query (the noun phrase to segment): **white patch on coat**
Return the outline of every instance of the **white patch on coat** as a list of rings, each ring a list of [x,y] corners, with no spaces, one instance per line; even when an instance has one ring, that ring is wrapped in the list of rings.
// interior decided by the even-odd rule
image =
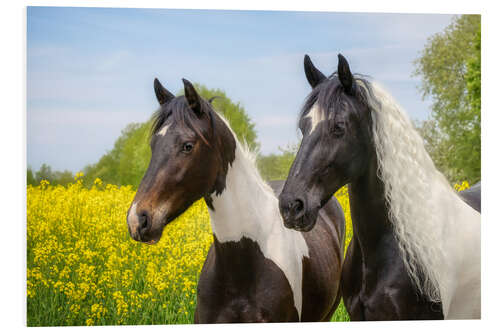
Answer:
[[[309,257],[309,252],[305,239],[301,233],[284,227],[278,204],[278,200],[269,185],[263,181],[254,163],[254,157],[238,141],[235,153],[235,159],[228,171],[226,179],[226,189],[219,195],[212,194],[214,210],[209,210],[212,229],[217,238],[220,242],[239,241],[245,236],[258,244],[264,256],[275,263],[283,272],[289,283],[293,292],[294,302],[300,321],[302,308],[302,282],[303,272],[302,261],[304,257]]]
[[[309,134],[311,134],[315,129],[319,123],[326,119],[324,114],[318,105],[318,103],[315,103],[310,109],[308,113],[305,117],[310,118],[311,124],[310,130]]]
[[[159,131],[158,131],[157,135],[163,136],[165,135],[167,131],[170,126],[170,124],[166,124],[168,125],[163,126],[161,130]]]

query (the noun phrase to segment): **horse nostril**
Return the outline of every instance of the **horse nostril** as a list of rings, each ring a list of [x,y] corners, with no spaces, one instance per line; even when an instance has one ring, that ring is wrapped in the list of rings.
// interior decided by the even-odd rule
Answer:
[[[143,211],[139,216],[139,229],[141,233],[145,232],[149,228],[151,224],[151,220],[147,212]]]
[[[296,215],[303,211],[304,207],[304,204],[302,200],[298,199],[296,199],[290,203],[290,211],[293,212],[294,215]]]
[[[285,226],[290,227],[297,223],[299,219],[301,219],[305,215],[306,202],[304,198],[298,197],[294,194],[282,193],[280,196],[279,206],[280,208],[280,212],[283,218]]]

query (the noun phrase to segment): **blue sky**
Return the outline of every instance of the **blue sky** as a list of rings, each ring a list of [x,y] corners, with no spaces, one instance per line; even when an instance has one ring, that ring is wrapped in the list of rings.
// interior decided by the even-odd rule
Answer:
[[[410,76],[414,69],[412,63],[424,46],[428,37],[443,30],[451,21],[452,15],[424,14],[365,14],[321,12],[232,11],[193,10],[29,7],[27,13],[27,164],[37,170],[43,162],[58,170],[68,169],[75,172],[96,161],[110,149],[123,128],[129,123],[146,121],[157,106],[153,90],[153,80],[156,76],[172,93],[181,90],[183,77],[210,87],[223,89],[232,100],[241,103],[255,123],[262,153],[278,152],[278,148],[298,142],[296,120],[299,109],[310,90],[303,72],[303,55],[308,53],[316,65],[326,74],[333,72],[337,64],[337,53],[341,52],[349,61],[353,72],[369,75],[386,86],[413,119],[426,119],[430,113],[430,101],[422,101],[418,87],[419,79]]]

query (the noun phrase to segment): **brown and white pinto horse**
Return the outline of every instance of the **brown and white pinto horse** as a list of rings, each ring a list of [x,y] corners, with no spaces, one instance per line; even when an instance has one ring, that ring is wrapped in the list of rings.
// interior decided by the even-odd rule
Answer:
[[[200,97],[189,81],[183,79],[185,96],[176,97],[155,80],[155,92],[160,105],[154,124],[151,141],[152,157],[129,211],[127,220],[131,238],[153,245],[159,240],[165,227],[197,200],[203,197],[209,209],[214,242],[210,248],[199,278],[194,323],[313,321],[329,321],[340,300],[340,282],[344,243],[345,221],[342,209],[334,197],[319,212],[315,230],[309,234],[285,228],[279,212],[277,197],[261,177],[248,150],[239,143],[226,121],[213,110],[209,102]]]

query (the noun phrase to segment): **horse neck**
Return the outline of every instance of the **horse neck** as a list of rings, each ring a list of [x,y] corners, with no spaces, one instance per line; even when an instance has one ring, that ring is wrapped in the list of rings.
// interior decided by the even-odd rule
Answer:
[[[235,158],[226,175],[226,185],[221,194],[212,194],[212,201],[213,209],[209,210],[211,221],[212,230],[219,242],[239,241],[243,236],[259,242],[264,242],[273,231],[280,230],[279,226],[282,224],[278,206],[278,201],[271,189],[261,178],[252,161],[243,151],[238,143],[235,153]]]
[[[214,239],[216,261],[229,269],[223,269],[225,275],[230,275],[232,279],[248,284],[255,283],[255,278],[248,280],[248,275],[239,273],[253,271],[255,260],[260,256],[255,252],[260,251],[264,257],[268,259],[282,270],[293,291],[294,303],[300,318],[302,306],[302,278],[303,274],[302,263],[304,257],[309,257],[309,250],[302,233],[285,228],[279,211],[278,200],[269,186],[263,181],[250,157],[242,150],[241,145],[236,144],[235,158],[226,175],[226,188],[218,195],[212,194],[212,207],[209,211]]]
[[[365,173],[349,185],[349,194],[353,232],[359,243],[364,261],[369,262],[371,257],[379,255],[374,250],[380,241],[388,235],[393,235],[387,204],[384,194],[384,184],[377,175],[378,165],[375,154],[373,153]]]

